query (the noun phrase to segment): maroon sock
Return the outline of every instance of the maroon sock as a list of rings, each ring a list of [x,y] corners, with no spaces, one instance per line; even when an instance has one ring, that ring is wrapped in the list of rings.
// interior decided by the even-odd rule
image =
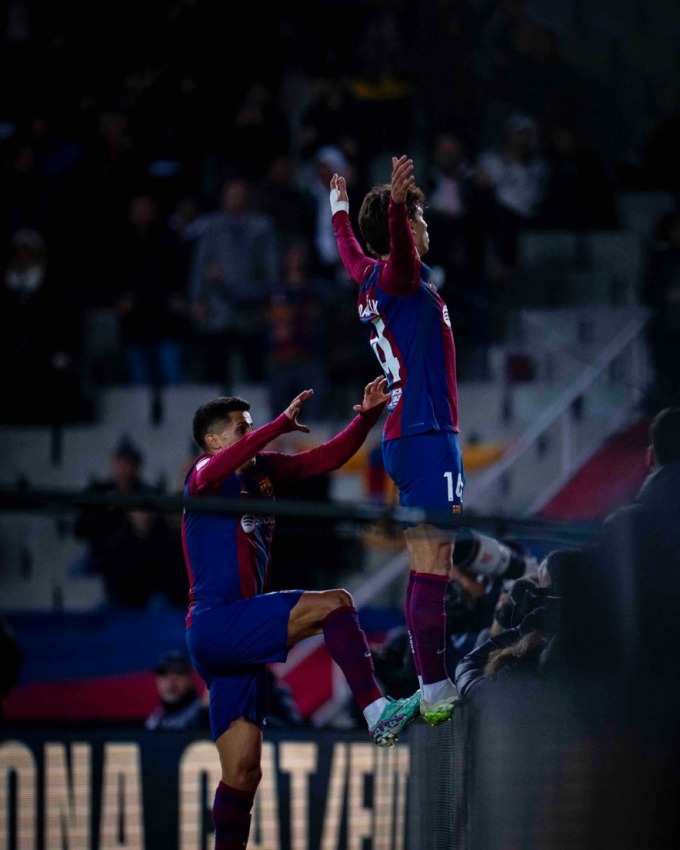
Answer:
[[[215,833],[215,850],[241,850],[246,847],[250,829],[251,815],[254,799],[254,793],[235,788],[220,781],[215,794],[212,812],[212,816]]]
[[[362,711],[372,702],[383,696],[375,677],[373,660],[365,634],[360,625],[356,608],[349,606],[341,606],[328,614],[322,624],[324,637],[331,656],[341,669],[356,701]]]
[[[417,672],[424,685],[448,678],[446,666],[446,624],[445,599],[448,583],[448,577],[416,571],[413,575],[410,604],[411,632],[412,644]]]
[[[413,623],[411,613],[411,609],[413,590],[416,572],[410,569],[409,573],[405,596],[404,609],[405,624],[406,626],[410,650],[413,658],[416,674],[420,673],[415,655],[413,643]]]

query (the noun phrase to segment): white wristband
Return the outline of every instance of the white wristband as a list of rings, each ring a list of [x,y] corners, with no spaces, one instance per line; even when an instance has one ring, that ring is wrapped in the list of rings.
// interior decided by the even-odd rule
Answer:
[[[330,189],[330,203],[332,215],[339,211],[349,212],[349,201],[342,201],[338,200],[339,194],[340,194],[338,189]]]

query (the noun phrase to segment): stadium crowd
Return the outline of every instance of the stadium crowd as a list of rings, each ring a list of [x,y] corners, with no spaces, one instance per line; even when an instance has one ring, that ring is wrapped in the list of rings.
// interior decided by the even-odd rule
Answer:
[[[521,290],[512,284],[519,263],[517,234],[525,228],[617,228],[615,191],[627,187],[674,190],[669,152],[677,135],[677,100],[669,85],[668,106],[642,140],[611,138],[611,98],[571,66],[555,33],[538,21],[524,1],[408,3],[348,2],[331,29],[322,25],[334,3],[292,3],[270,17],[245,8],[243,26],[256,21],[258,40],[249,47],[248,74],[225,44],[218,11],[209,2],[123,3],[104,21],[94,10],[76,7],[62,13],[22,0],[15,0],[5,17],[0,63],[7,93],[0,117],[0,317],[4,376],[43,386],[52,403],[3,411],[3,418],[76,420],[92,417],[99,387],[110,382],[161,386],[195,380],[271,382],[273,394],[284,378],[319,387],[315,402],[333,418],[338,394],[323,394],[324,384],[356,391],[370,378],[351,290],[335,246],[327,213],[327,184],[334,170],[346,174],[353,197],[386,174],[391,154],[414,155],[428,197],[433,249],[429,258],[455,326],[461,378],[485,378],[487,345],[504,338],[507,306],[521,306]],[[678,340],[676,324],[668,320],[652,327],[655,338]],[[112,347],[102,350],[102,320],[111,331]],[[655,276],[653,303],[665,298]]]

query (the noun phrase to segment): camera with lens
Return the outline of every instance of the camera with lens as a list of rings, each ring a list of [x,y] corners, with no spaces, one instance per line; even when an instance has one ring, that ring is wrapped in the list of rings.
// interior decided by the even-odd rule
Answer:
[[[522,577],[534,564],[534,559],[526,556],[513,546],[472,530],[458,534],[453,553],[453,565],[458,568],[485,577],[501,577],[506,580],[512,580]]]

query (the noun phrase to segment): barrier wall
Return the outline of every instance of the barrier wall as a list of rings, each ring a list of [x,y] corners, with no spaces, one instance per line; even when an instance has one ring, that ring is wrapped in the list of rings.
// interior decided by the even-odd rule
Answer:
[[[0,847],[4,850],[211,850],[213,843],[210,809],[220,774],[215,745],[201,733],[154,733],[132,729],[63,728],[31,729],[4,727],[0,732]],[[409,753],[407,732],[395,748],[378,748],[362,733],[304,731],[294,734],[266,732],[263,757],[263,779],[256,798],[248,850],[407,850]]]

